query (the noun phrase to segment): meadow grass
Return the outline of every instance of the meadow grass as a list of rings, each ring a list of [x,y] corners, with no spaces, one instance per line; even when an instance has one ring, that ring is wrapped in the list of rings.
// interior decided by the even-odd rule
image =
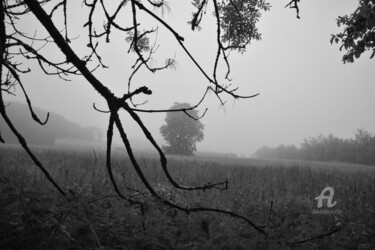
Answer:
[[[168,165],[174,178],[185,185],[201,185],[208,182],[216,182],[228,179],[229,189],[222,191],[217,189],[191,192],[176,190],[169,184],[162,171],[157,156],[150,154],[139,154],[137,158],[149,181],[163,197],[184,206],[205,206],[229,210],[247,217],[258,225],[263,225],[268,236],[261,235],[241,220],[219,214],[209,213],[196,213],[186,214],[166,207],[152,199],[137,176],[124,152],[118,151],[113,152],[113,167],[116,179],[122,191],[143,201],[145,205],[141,208],[124,202],[114,193],[105,168],[105,152],[85,150],[73,150],[35,149],[37,155],[60,185],[73,197],[73,202],[67,202],[57,192],[21,149],[0,147],[0,210],[0,248],[69,249],[101,248],[106,249],[300,249],[375,249],[375,172],[373,167],[333,163],[263,160],[232,158],[217,159],[198,157],[168,157]],[[334,188],[334,200],[338,203],[327,213],[313,214],[317,207],[316,198],[327,185]],[[302,241],[337,230],[334,234],[302,243]],[[134,192],[127,191],[126,186],[140,191]]]

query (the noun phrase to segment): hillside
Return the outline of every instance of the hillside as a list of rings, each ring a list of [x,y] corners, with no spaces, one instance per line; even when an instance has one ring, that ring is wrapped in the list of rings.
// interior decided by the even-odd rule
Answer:
[[[83,127],[76,123],[69,121],[61,115],[56,113],[50,112],[49,119],[47,123],[43,126],[34,121],[26,104],[18,102],[11,102],[6,108],[8,115],[18,130],[26,139],[29,144],[36,145],[54,145],[57,139],[93,140],[101,140],[103,136],[103,131],[99,128],[94,126],[90,127]],[[7,126],[2,118],[0,118],[0,128],[1,134],[6,143],[12,144],[19,143],[17,139]],[[48,111],[35,107],[34,111],[43,122],[46,119]]]

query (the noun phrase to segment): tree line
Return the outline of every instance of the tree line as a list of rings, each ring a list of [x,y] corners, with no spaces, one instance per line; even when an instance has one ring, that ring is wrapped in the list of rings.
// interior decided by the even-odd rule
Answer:
[[[129,121],[119,116],[119,111],[126,111],[134,122],[138,125],[150,143],[159,154],[160,165],[169,181],[175,188],[185,190],[227,189],[228,180],[216,183],[209,182],[200,186],[188,187],[172,178],[169,172],[165,155],[138,114],[160,112],[177,112],[158,108],[152,109],[143,109],[133,102],[133,96],[150,96],[155,85],[150,83],[135,89],[132,80],[136,74],[144,74],[144,70],[154,73],[159,70],[175,68],[175,57],[165,58],[164,63],[157,65],[154,55],[158,50],[158,30],[167,30],[169,34],[167,42],[162,44],[169,48],[174,41],[195,66],[196,70],[205,78],[207,87],[200,101],[190,109],[180,109],[182,113],[199,107],[208,92],[213,93],[221,104],[225,105],[222,96],[227,95],[235,99],[256,97],[259,93],[242,95],[237,92],[238,88],[231,84],[229,55],[236,51],[243,53],[252,40],[260,40],[261,36],[256,25],[262,13],[270,9],[270,4],[263,0],[212,1],[211,5],[214,9],[214,14],[216,35],[215,44],[216,56],[212,57],[214,69],[208,72],[191,52],[184,43],[188,38],[180,35],[180,31],[173,28],[174,21],[169,21],[158,14],[170,9],[167,1],[141,0],[121,1],[70,1],[67,9],[67,1],[33,0],[13,1],[5,0],[0,2],[0,113],[4,122],[0,127],[0,143],[8,142],[3,128],[9,128],[27,153],[53,186],[68,200],[70,196],[54,179],[30,149],[27,143],[31,141],[21,129],[22,123],[8,115],[9,108],[5,105],[3,94],[14,94],[16,87],[20,89],[28,105],[31,116],[35,122],[42,125],[46,123],[49,117],[42,122],[35,113],[27,92],[23,85],[22,76],[30,71],[34,71],[35,67],[28,68],[28,64],[24,65],[24,60],[37,62],[45,74],[69,80],[71,76],[81,75],[91,87],[98,92],[107,105],[98,111],[106,110],[110,114],[106,136],[107,146],[106,165],[112,185],[118,196],[134,205],[143,205],[138,196],[134,197],[134,189],[129,187],[119,188],[112,173],[111,152],[114,130],[118,131],[136,172],[151,195],[163,204],[187,213],[194,212],[216,212],[243,219],[260,233],[267,234],[264,230],[246,218],[230,211],[207,207],[193,206],[180,206],[163,197],[147,178],[133,153],[124,123]],[[344,61],[352,62],[367,50],[375,51],[373,31],[374,10],[372,1],[361,0],[358,8],[352,15],[339,18],[338,23],[347,26],[342,33],[333,36],[332,42],[340,43],[348,53]],[[135,62],[131,67],[132,73],[127,74],[123,68],[116,74],[117,79],[128,78],[128,88],[119,95],[115,95],[109,80],[105,82],[100,81],[95,70],[107,69],[107,61],[112,61],[105,49],[110,42],[117,39],[128,42],[128,55],[132,53],[136,58],[126,57]],[[213,12],[207,10],[208,0],[192,0],[193,10],[187,10],[192,14],[188,22],[192,30],[201,30],[200,24],[206,14]],[[83,28],[80,35],[83,39],[74,39],[68,24],[74,14],[71,10],[79,7],[85,20],[74,20],[74,26]],[[292,0],[286,7],[294,8],[299,19],[299,0]],[[36,23],[31,31],[25,23],[29,21],[31,15],[41,23]],[[222,72],[221,63],[227,68],[225,74],[216,74]],[[88,50],[76,50],[84,45]],[[102,247],[97,239],[97,248]],[[56,57],[54,51],[63,57]],[[60,93],[50,92],[51,96]],[[21,124],[19,131],[16,125]],[[118,50],[123,51],[122,45]],[[71,5],[78,2],[77,6]]]
[[[318,161],[337,161],[370,165],[375,165],[375,135],[363,129],[358,129],[354,138],[348,139],[339,138],[331,134],[327,136],[321,135],[305,139],[298,147],[294,145],[280,145],[274,148],[265,146],[257,150],[254,154],[259,158],[290,159],[294,159]]]

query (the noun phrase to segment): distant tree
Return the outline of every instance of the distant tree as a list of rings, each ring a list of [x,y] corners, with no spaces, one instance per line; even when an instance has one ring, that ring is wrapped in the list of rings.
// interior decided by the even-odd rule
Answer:
[[[226,188],[228,182],[204,183],[197,186],[187,186],[174,180],[169,170],[165,154],[155,140],[139,114],[171,111],[157,107],[146,109],[136,103],[136,98],[151,98],[153,88],[157,85],[149,81],[145,85],[134,87],[135,76],[146,72],[155,73],[165,69],[175,68],[175,53],[171,52],[172,56],[160,59],[159,47],[169,47],[173,44],[182,51],[203,77],[201,95],[201,99],[198,104],[179,112],[187,112],[198,107],[209,91],[216,96],[218,101],[224,105],[223,96],[235,98],[253,98],[259,94],[240,95],[229,76],[231,70],[229,56],[235,51],[243,52],[252,40],[261,38],[256,26],[262,12],[269,10],[270,6],[265,0],[227,0],[221,1],[193,0],[191,8],[185,10],[193,14],[188,21],[192,30],[199,30],[203,17],[213,18],[215,37],[212,48],[215,54],[211,59],[214,67],[208,70],[196,57],[185,42],[190,37],[183,37],[172,21],[162,16],[165,10],[172,9],[165,0],[123,0],[119,1],[109,0],[78,1],[56,0],[2,0],[0,6],[0,114],[6,125],[12,132],[33,161],[46,177],[62,195],[68,198],[68,194],[50,174],[43,164],[35,155],[22,134],[9,116],[7,106],[2,94],[15,94],[15,88],[20,89],[19,93],[23,94],[28,105],[31,117],[41,125],[46,124],[49,116],[41,120],[34,111],[25,84],[23,75],[40,67],[45,74],[68,80],[80,78],[82,83],[88,85],[100,95],[105,105],[99,109],[94,105],[95,110],[108,114],[106,165],[110,180],[117,194],[132,204],[140,203],[133,195],[133,189],[127,188],[120,189],[112,172],[111,156],[114,130],[118,133],[134,168],[145,187],[153,197],[168,205],[185,212],[214,211],[243,218],[234,213],[217,209],[179,206],[164,198],[154,187],[144,173],[128,139],[128,132],[124,126],[124,117],[118,114],[124,110],[139,127],[149,142],[159,154],[160,167],[171,184],[176,188],[184,190],[206,190],[212,188]],[[109,79],[103,81],[97,72],[106,70],[108,61],[115,63],[105,50],[116,46],[117,54],[135,63],[127,71],[122,69],[115,73],[117,79],[129,79],[124,82],[126,87],[122,93],[118,93]],[[72,39],[71,26],[73,22],[80,35],[76,39]],[[266,233],[247,219],[246,221],[259,232]],[[79,8],[82,15],[73,17],[73,11]],[[31,25],[24,25],[33,18],[39,22]],[[164,38],[161,44],[156,40],[161,33]],[[119,41],[123,46],[113,45],[112,41]],[[4,141],[1,136],[3,128],[1,126],[0,141]],[[207,12],[208,6],[213,9]],[[52,96],[59,93],[48,93]],[[27,61],[36,63],[24,63]]]
[[[298,148],[294,145],[286,145],[282,144],[275,148],[264,146],[256,151],[255,154],[256,157],[262,159],[298,159],[300,156],[300,152]]]
[[[202,97],[198,104],[180,111],[185,113],[198,107],[209,91],[215,95],[220,103],[224,105],[223,95],[236,99],[243,98],[253,98],[259,94],[240,95],[229,76],[231,70],[229,56],[234,51],[244,52],[251,41],[261,38],[256,26],[262,12],[269,10],[270,6],[265,0],[193,0],[192,10],[187,9],[192,15],[189,21],[192,30],[199,30],[203,17],[209,16],[214,19],[215,41],[212,46],[216,54],[211,58],[214,67],[208,71],[188,47],[186,40],[174,26],[173,21],[163,18],[161,13],[169,9],[168,2],[163,0],[83,1],[51,0],[1,0],[0,8],[0,114],[6,125],[12,132],[35,164],[59,192],[69,200],[69,194],[57,182],[33,152],[24,137],[8,114],[9,109],[2,95],[19,93],[23,94],[28,105],[31,117],[40,125],[46,125],[49,115],[44,119],[40,119],[34,111],[27,90],[24,86],[24,75],[38,67],[46,74],[66,80],[81,78],[83,82],[96,91],[101,97],[105,106],[99,109],[94,105],[95,110],[108,114],[106,165],[110,180],[117,194],[134,205],[140,202],[134,198],[132,188],[119,188],[112,170],[111,157],[114,130],[120,134],[122,143],[136,171],[145,187],[153,197],[170,206],[185,212],[212,211],[242,218],[260,233],[266,232],[247,219],[229,211],[202,207],[179,206],[164,198],[153,186],[145,175],[132,149],[124,123],[124,118],[118,114],[124,110],[138,126],[159,155],[160,165],[170,183],[176,188],[184,190],[206,190],[212,188],[227,188],[227,181],[212,183],[206,183],[196,186],[186,186],[176,181],[169,171],[166,157],[139,115],[143,113],[162,112],[172,112],[161,108],[143,109],[133,100],[139,96],[151,97],[153,84],[135,87],[133,83],[134,76],[146,72],[154,73],[165,69],[174,68],[176,58],[162,58],[164,63],[158,63],[156,59],[159,46],[157,39],[159,30],[163,30],[164,44],[169,47],[173,41],[201,74],[203,79]],[[117,48],[119,56],[123,55],[134,62],[129,72],[121,69],[116,78],[129,80],[125,83],[127,87],[122,93],[115,92],[110,80],[102,81],[96,72],[106,70],[107,61],[113,60],[105,51],[114,44],[107,45],[115,40],[129,43]],[[74,22],[75,28],[81,28],[78,39],[73,39],[70,24]],[[80,8],[82,14],[81,19],[72,20],[72,12],[73,8]],[[295,9],[299,15],[298,0],[293,0],[289,6]],[[40,23],[32,23],[33,30],[24,22],[29,22],[33,17]],[[0,132],[0,143],[5,141],[2,135],[3,125]],[[223,69],[220,65],[226,66],[225,73],[221,74]],[[207,11],[209,3],[214,11]],[[52,96],[59,93],[48,93]],[[33,61],[36,63],[24,63]]]
[[[372,50],[371,58],[375,57],[375,2],[372,0],[360,0],[357,8],[352,14],[343,16],[339,16],[337,20],[337,25],[339,26],[344,25],[344,29],[340,34],[332,35],[331,40],[331,45],[333,42],[337,43],[341,43],[340,52],[343,48],[347,51],[342,60],[344,63],[349,62],[349,63],[354,62],[354,58],[359,58],[364,51]]]
[[[258,158],[262,159],[273,158],[277,158],[276,151],[275,149],[267,146],[264,146],[255,151],[255,156]]]
[[[335,160],[346,162],[356,162],[356,161],[355,140],[351,139],[340,139],[340,143],[337,149],[337,159]]]
[[[168,144],[167,146],[163,146],[164,151],[168,154],[187,155],[193,155],[196,150],[196,143],[202,141],[204,138],[204,132],[203,134],[204,125],[198,119],[198,110],[190,110],[185,113],[177,112],[171,112],[167,113],[165,120],[166,124],[161,126],[160,131],[162,135]],[[175,103],[171,108],[171,110],[189,109],[191,105],[187,103]]]
[[[297,159],[298,157],[298,148],[294,145],[281,145],[276,148],[278,158],[285,159]]]
[[[374,141],[375,137],[369,132],[363,129],[358,129],[356,134],[355,135],[355,142],[356,162],[366,164],[371,163],[372,159],[375,154],[375,146]]]

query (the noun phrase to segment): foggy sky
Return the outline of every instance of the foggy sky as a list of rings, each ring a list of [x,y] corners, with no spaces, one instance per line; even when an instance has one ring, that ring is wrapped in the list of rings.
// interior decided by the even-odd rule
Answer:
[[[370,53],[365,53],[352,64],[343,64],[341,60],[344,52],[339,52],[339,46],[330,44],[330,35],[340,31],[336,24],[336,18],[340,15],[353,13],[359,1],[340,0],[328,1],[300,1],[300,19],[296,19],[295,11],[283,8],[290,1],[270,1],[272,6],[271,11],[263,14],[258,25],[262,37],[262,41],[253,41],[243,55],[234,53],[230,55],[232,86],[239,86],[239,94],[248,95],[260,93],[258,97],[251,99],[235,100],[225,96],[226,107],[221,107],[217,98],[211,93],[199,109],[201,113],[208,107],[207,115],[200,121],[205,125],[205,140],[197,145],[198,151],[229,152],[250,156],[254,151],[264,145],[276,146],[282,143],[298,145],[305,138],[331,133],[342,138],[351,138],[359,127],[375,133],[375,118],[374,114],[375,100],[375,60],[369,60]],[[33,72],[22,76],[25,86],[34,105],[50,111],[59,113],[71,121],[87,126],[96,125],[106,130],[108,115],[93,110],[92,103],[96,103],[99,108],[106,109],[105,103],[82,77],[72,77],[69,83],[52,76],[44,76],[37,66],[33,66]],[[167,70],[153,74],[144,70],[135,77],[132,89],[146,84],[153,92],[143,108],[148,109],[168,108],[175,102],[197,103],[205,90],[208,82],[187,58],[172,37],[161,29],[158,34],[158,42],[160,46],[155,63],[163,64],[164,60],[175,56],[178,63],[175,71]],[[170,1],[171,12],[165,14],[165,19],[173,21],[173,26],[185,39],[185,44],[209,74],[213,69],[215,53],[216,27],[210,11],[205,17],[201,31],[193,33],[186,22],[190,20],[191,10],[186,10],[190,5],[189,1]],[[120,37],[113,36],[109,45],[103,45],[103,58],[109,69],[100,69],[93,73],[119,96],[127,90],[127,82],[135,57],[127,53],[129,45]],[[80,54],[87,43],[87,38],[80,29],[78,17],[84,15],[76,8],[68,23],[72,37],[81,36],[71,44]],[[164,143],[158,131],[164,120],[165,114],[140,114],[159,143]],[[138,141],[144,140],[142,134],[125,112],[121,112],[129,137]],[[28,23],[29,34],[34,34],[35,24]],[[135,101],[144,102],[146,97],[140,96]],[[20,89],[16,100],[23,100]],[[8,101],[15,98],[5,96]],[[55,51],[46,53],[54,56]]]

